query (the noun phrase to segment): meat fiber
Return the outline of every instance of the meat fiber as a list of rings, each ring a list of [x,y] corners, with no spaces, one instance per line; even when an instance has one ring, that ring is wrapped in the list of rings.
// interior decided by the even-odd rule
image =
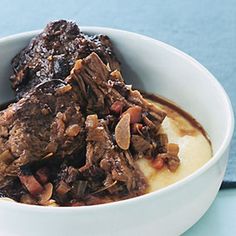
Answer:
[[[54,79],[59,79],[63,80],[69,73],[74,64],[77,59],[86,57],[92,52],[96,52],[100,57],[104,63],[108,65],[112,70],[121,68],[112,49],[112,45],[110,39],[104,35],[99,35],[89,36],[81,32],[77,25],[73,22],[69,22],[64,20],[59,20],[48,24],[42,33],[41,33],[31,40],[28,46],[21,51],[18,55],[16,55],[12,61],[12,66],[14,73],[11,77],[12,86],[15,91],[18,98],[22,97],[24,93],[35,87],[37,84]]]
[[[22,203],[44,205],[81,206],[105,203],[138,196],[146,193],[148,188],[148,182],[136,164],[136,160],[140,158],[148,158],[153,167],[159,170],[165,166],[171,171],[175,171],[180,163],[178,156],[179,149],[178,145],[168,143],[167,135],[162,133],[160,127],[166,115],[163,111],[145,100],[139,92],[126,85],[121,75],[119,63],[112,49],[112,45],[108,37],[104,35],[89,36],[81,32],[75,23],[60,20],[55,22],[49,23],[43,32],[31,40],[30,44],[11,60],[14,73],[11,77],[12,87],[16,94],[16,102],[0,112],[0,196],[6,196]]]
[[[21,167],[29,163],[47,158],[57,157],[58,158],[65,158],[79,152],[84,145],[84,120],[81,114],[77,95],[71,86],[58,80],[53,80],[36,86],[34,90],[29,93],[25,94],[24,98],[15,103],[11,104],[8,108],[0,112],[0,186],[3,185],[5,178],[18,175]]]
[[[164,112],[153,105],[147,102],[137,90],[133,90],[123,82],[124,81],[119,71],[113,71],[112,73],[102,61],[97,54],[93,53],[89,55],[89,56],[82,60],[77,60],[73,69],[70,75],[66,80],[67,82],[75,84],[80,92],[81,96],[81,106],[85,106],[82,110],[86,110],[87,114],[97,113],[99,117],[105,117],[109,120],[110,132],[115,132],[115,135],[116,142],[120,148],[123,148],[119,144],[119,140],[124,140],[126,136],[121,134],[120,136],[118,131],[117,133],[119,123],[117,123],[124,114],[129,114],[130,118],[130,122],[127,126],[140,124],[142,128],[136,136],[132,136],[131,143],[132,154],[138,158],[146,156],[156,156],[159,152],[158,148],[159,138],[159,129],[162,122],[166,115]],[[139,142],[146,146],[142,148],[137,148],[136,142]],[[124,130],[122,128],[118,130]]]
[[[88,177],[91,186],[96,186],[95,192],[101,192],[107,190],[110,194],[125,195],[129,194],[133,196],[138,195],[144,194],[146,190],[147,184],[145,179],[143,175],[134,161],[132,157],[128,151],[124,151],[118,147],[113,143],[110,131],[108,129],[106,121],[102,119],[98,119],[97,115],[89,115],[86,120],[87,138],[86,137],[87,145],[86,162],[85,166],[81,167],[80,171],[84,176]]]

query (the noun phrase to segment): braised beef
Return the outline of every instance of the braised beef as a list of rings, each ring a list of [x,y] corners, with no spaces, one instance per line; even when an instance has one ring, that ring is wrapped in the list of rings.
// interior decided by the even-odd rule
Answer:
[[[87,57],[92,52],[96,52],[100,57],[112,70],[121,68],[112,49],[112,45],[110,39],[104,35],[99,35],[89,36],[81,32],[77,25],[73,22],[63,20],[59,20],[48,24],[42,33],[41,33],[30,41],[29,45],[16,55],[12,61],[12,66],[14,73],[11,77],[12,86],[15,91],[18,98],[22,97],[24,93],[44,81],[48,81],[54,79],[64,79],[69,73],[76,59]]]
[[[152,128],[154,127],[158,130],[159,126],[166,116],[165,112],[164,112],[153,105],[147,102],[137,90],[133,90],[125,84],[123,79],[119,71],[111,72],[107,67],[102,61],[96,53],[92,53],[84,59],[77,60],[74,67],[71,72],[70,76],[65,80],[71,83],[75,81],[87,104],[87,113],[93,113],[95,112],[101,116],[110,114],[111,110],[118,101],[122,103],[122,108],[124,111],[130,108],[139,107],[143,117],[148,118],[150,124],[146,124]]]
[[[150,142],[148,141],[143,137],[139,135],[134,135],[136,134],[132,135],[131,139],[131,143],[132,147],[135,151],[136,152],[141,154],[147,152],[147,151],[152,149],[152,146]]]
[[[160,132],[160,126],[166,115],[162,110],[146,101],[138,91],[125,84],[120,71],[120,65],[112,49],[112,45],[108,37],[103,35],[89,36],[81,32],[75,23],[60,20],[55,22],[49,23],[43,32],[31,40],[30,44],[17,55],[12,62],[14,73],[11,78],[12,86],[19,100],[0,112],[0,194],[24,203],[44,205],[58,204],[64,206],[79,206],[100,204],[133,197],[146,193],[149,184],[135,162],[139,158],[149,158],[157,170],[165,166],[172,171],[176,170],[180,163],[178,156],[178,145],[169,143],[166,135]]]
[[[89,176],[89,180],[93,185],[96,181],[98,183],[96,185],[97,189],[95,192],[107,191],[113,194],[126,194],[130,193],[132,194],[139,195],[145,193],[146,186],[146,182],[144,177],[128,151],[124,151],[117,147],[113,142],[105,120],[101,119],[98,119],[97,115],[89,115],[86,120],[87,138],[86,137],[87,144],[86,165],[80,168],[80,172],[84,174],[84,176]],[[102,172],[101,180],[97,180],[97,171]],[[96,170],[94,173],[94,168]]]
[[[20,100],[16,103],[11,104],[8,108],[0,112],[0,125],[1,129],[0,140],[0,186],[4,184],[6,178],[19,175],[20,167],[32,162],[54,157],[63,158],[79,153],[84,144],[84,120],[81,114],[77,94],[70,85],[67,85],[58,80],[55,80],[50,82],[46,82],[37,86],[33,91],[27,94]],[[78,127],[77,132],[67,132],[74,126]]]
[[[131,124],[131,132],[133,132],[131,139],[131,147],[130,151],[134,158],[152,157],[154,160],[159,153],[167,153],[167,146],[168,142],[167,135],[159,132],[160,126],[166,115],[163,111],[159,109],[151,103],[147,102],[137,90],[133,90],[125,84],[120,72],[116,70],[111,72],[95,52],[84,59],[77,60],[74,67],[66,80],[71,83],[77,83],[78,89],[82,94],[84,103],[86,108],[87,114],[96,113],[101,117],[107,117],[111,114],[118,119],[112,120],[109,116],[109,124],[111,121],[113,129],[110,131],[114,132],[116,143],[120,148],[124,150],[128,149],[130,145],[129,141],[130,137],[128,133],[128,128],[122,118],[126,114],[130,115],[128,127]],[[171,166],[168,160],[167,165],[168,169],[175,170]],[[120,129],[121,122],[125,129]],[[176,164],[179,159],[176,153],[176,160]],[[115,132],[118,130],[125,130],[122,132]]]
[[[65,80],[71,83],[77,83],[78,89],[83,96],[84,102],[81,104],[85,104],[87,114],[94,113],[98,114],[98,116],[103,117],[111,113],[118,118],[122,111],[123,112],[122,116],[128,112],[130,115],[130,124],[134,125],[137,123],[141,124],[139,132],[140,140],[143,138],[145,139],[145,144],[151,148],[148,151],[147,155],[155,155],[160,152],[158,149],[159,136],[158,131],[161,124],[166,115],[163,111],[157,108],[153,105],[147,102],[137,90],[133,90],[125,84],[123,79],[119,71],[110,72],[106,66],[98,56],[97,54],[93,53],[89,55],[89,56],[82,60],[77,60],[74,67],[71,72],[70,76]],[[144,156],[145,152],[140,152],[135,146],[136,140],[133,140],[133,154],[140,157]],[[124,139],[126,135],[121,135]],[[115,121],[112,125],[114,126]]]

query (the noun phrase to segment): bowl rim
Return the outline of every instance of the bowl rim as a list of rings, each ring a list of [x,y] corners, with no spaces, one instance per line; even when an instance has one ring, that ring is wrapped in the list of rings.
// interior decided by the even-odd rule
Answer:
[[[111,28],[106,27],[88,26],[81,26],[80,28],[82,32],[91,33],[96,33],[100,32],[109,36],[109,33],[113,33],[125,35],[125,34],[130,37],[138,38],[151,43],[168,51],[189,62],[204,74],[206,78],[210,80],[213,86],[217,89],[219,94],[220,94],[225,105],[225,109],[227,112],[227,121],[226,119],[227,127],[224,139],[210,160],[201,167],[188,176],[178,181],[177,182],[157,191],[152,192],[136,197],[120,201],[103,204],[87,206],[63,207],[50,207],[34,205],[29,205],[21,203],[10,201],[0,201],[0,206],[5,204],[5,207],[13,208],[17,207],[18,209],[41,212],[65,212],[63,213],[74,211],[72,212],[79,211],[81,212],[86,211],[90,211],[102,209],[108,209],[114,207],[118,207],[130,205],[142,201],[149,200],[150,198],[157,197],[161,195],[166,194],[186,184],[201,175],[211,167],[221,158],[223,154],[229,146],[233,135],[234,127],[234,115],[232,105],[230,101],[229,97],[224,89],[217,79],[201,64],[196,60],[184,52],[168,44],[153,38],[140,34],[134,32]],[[0,44],[6,43],[6,42],[18,40],[22,38],[32,38],[43,30],[34,30],[11,35],[4,37],[0,39]]]

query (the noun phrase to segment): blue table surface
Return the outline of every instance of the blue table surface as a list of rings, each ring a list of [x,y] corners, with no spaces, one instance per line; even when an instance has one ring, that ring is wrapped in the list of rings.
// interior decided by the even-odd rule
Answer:
[[[26,0],[22,1],[14,0],[0,0],[0,37],[21,32],[43,28],[47,22],[61,18],[74,20],[81,25],[98,26],[117,28],[144,34],[162,41],[174,46],[192,56],[212,72],[221,83],[229,95],[231,99],[234,110],[236,109],[236,0],[169,0],[163,1],[159,0],[133,1],[121,0],[117,1],[107,0],[97,0],[93,1],[81,0],[48,0],[34,1]],[[214,203],[201,220],[185,233],[186,236],[205,235],[236,235],[236,189],[220,191]],[[225,177],[225,180],[236,179],[236,163],[234,160],[236,156],[236,134],[234,133],[229,163]]]

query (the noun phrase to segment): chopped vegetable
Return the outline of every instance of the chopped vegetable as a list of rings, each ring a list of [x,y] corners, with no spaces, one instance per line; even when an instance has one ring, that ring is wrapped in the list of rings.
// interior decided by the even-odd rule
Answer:
[[[130,123],[132,124],[137,123],[141,121],[141,116],[142,108],[139,106],[134,106],[129,108],[123,113],[126,114],[130,114]]]
[[[162,154],[158,154],[157,159],[161,159],[159,158],[163,159],[164,162],[167,166],[169,170],[173,172],[176,171],[176,170],[180,164],[180,158],[179,160],[178,156],[175,156],[168,153],[160,153]]]
[[[21,182],[26,188],[29,192],[30,194],[34,196],[42,192],[43,191],[43,187],[42,186],[36,179],[33,175],[20,175],[19,178]]]
[[[40,204],[44,204],[48,202],[52,196],[53,190],[53,185],[51,183],[47,183],[44,187],[44,190],[39,194],[38,199],[39,197],[39,202]]]
[[[166,134],[162,133],[161,132],[158,136],[158,141],[157,139],[158,143],[158,149],[159,153],[166,153],[167,151],[168,138]]]
[[[157,159],[156,157],[156,159],[152,161],[152,165],[155,169],[159,170],[163,168],[164,166],[164,160],[163,159],[158,157]]]
[[[131,138],[130,131],[130,115],[131,114],[127,113],[122,116],[115,129],[115,136],[116,142],[119,147],[124,150],[127,150],[129,148],[130,144],[130,136]]]
[[[172,155],[177,156],[179,151],[179,146],[177,144],[173,143],[168,143],[167,148],[167,152]]]
[[[67,193],[71,190],[71,187],[62,180],[61,180],[58,185],[56,189],[56,192],[61,195],[63,196],[64,195]]]
[[[73,186],[73,190],[74,194],[76,197],[77,198],[83,197],[86,189],[87,187],[87,183],[89,182],[85,181],[79,180],[81,181],[79,181]]]

